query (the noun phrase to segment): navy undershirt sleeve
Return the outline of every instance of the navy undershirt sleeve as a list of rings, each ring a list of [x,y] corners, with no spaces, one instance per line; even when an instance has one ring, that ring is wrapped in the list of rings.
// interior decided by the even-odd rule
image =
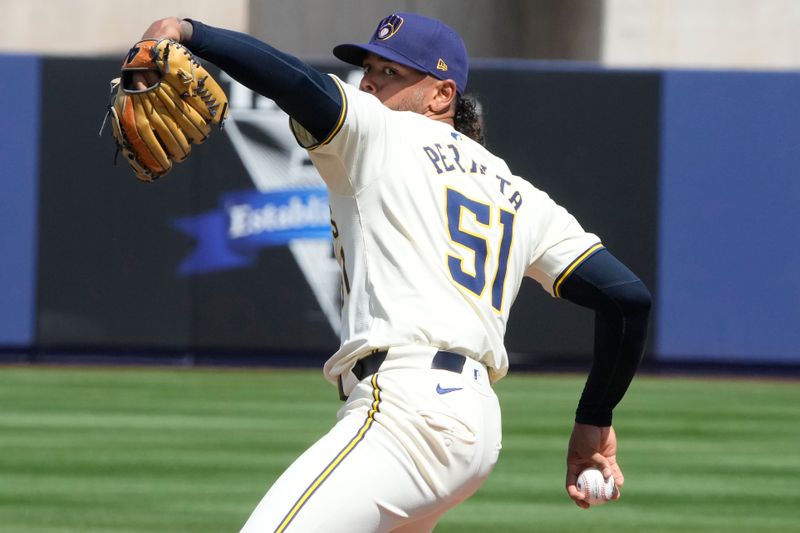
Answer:
[[[193,53],[217,66],[239,82],[256,92],[273,100],[282,109],[319,140],[325,139],[334,129],[339,121],[343,104],[341,92],[335,81],[329,76],[317,70],[295,57],[280,51],[261,41],[243,33],[209,26],[194,20],[190,20],[193,27],[192,39],[184,43]]]
[[[604,248],[586,260],[566,279],[561,288],[562,297],[576,304],[593,309],[595,313],[594,356],[591,370],[580,399],[576,413],[575,422],[605,427],[612,425],[612,411],[625,394],[639,365],[645,345],[651,302],[651,296],[645,285],[626,267]]]

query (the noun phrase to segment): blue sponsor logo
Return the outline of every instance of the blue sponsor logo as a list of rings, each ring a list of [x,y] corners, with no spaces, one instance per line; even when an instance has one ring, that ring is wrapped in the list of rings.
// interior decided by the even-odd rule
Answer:
[[[220,197],[220,209],[193,216],[176,219],[173,224],[175,228],[197,240],[197,248],[179,265],[178,274],[188,276],[250,266],[255,260],[259,251],[265,247],[283,246],[296,239],[331,239],[330,218],[327,190],[321,187],[314,187],[263,192],[253,190],[230,193]]]

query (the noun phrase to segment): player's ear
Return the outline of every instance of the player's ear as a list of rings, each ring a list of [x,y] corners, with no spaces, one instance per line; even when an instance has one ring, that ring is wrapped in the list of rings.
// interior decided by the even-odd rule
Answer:
[[[441,114],[446,112],[455,104],[457,92],[455,82],[449,79],[447,80],[439,80],[434,84],[435,92],[432,100],[430,103],[431,110],[436,114]]]

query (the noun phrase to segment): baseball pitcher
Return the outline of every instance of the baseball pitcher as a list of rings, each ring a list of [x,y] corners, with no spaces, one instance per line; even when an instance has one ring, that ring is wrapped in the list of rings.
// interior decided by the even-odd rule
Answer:
[[[503,339],[510,310],[524,276],[534,278],[550,294],[596,311],[594,363],[577,406],[574,428],[567,449],[566,490],[578,506],[589,507],[575,485],[579,471],[594,465],[621,486],[625,480],[617,461],[612,412],[628,388],[643,352],[651,298],[645,285],[571,215],[485,148],[474,100],[467,95],[468,57],[462,38],[444,23],[412,13],[395,13],[380,21],[368,43],[339,45],[332,51],[337,58],[364,70],[357,88],[247,35],[209,26],[195,20],[164,19],[152,23],[142,38],[175,42],[214,64],[251,89],[275,101],[291,118],[289,125],[298,143],[307,150],[329,190],[334,252],[341,268],[342,308],[341,348],[324,364],[324,376],[337,387],[344,402],[333,428],[299,457],[270,488],[241,530],[247,532],[427,532],[450,509],[473,494],[490,474],[501,450],[501,415],[492,385],[505,375],[509,364]],[[144,70],[131,73],[129,90],[147,91],[164,73]],[[225,115],[219,98],[215,99],[215,118]]]

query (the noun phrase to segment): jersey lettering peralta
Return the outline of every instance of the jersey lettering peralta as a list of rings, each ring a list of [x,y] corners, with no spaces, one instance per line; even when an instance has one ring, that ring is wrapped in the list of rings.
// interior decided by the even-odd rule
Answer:
[[[602,246],[596,236],[584,231],[574,217],[527,181],[512,174],[505,162],[446,124],[412,112],[391,111],[373,96],[335,79],[341,88],[345,105],[338,125],[328,138],[317,143],[299,124],[291,123],[298,142],[309,149],[311,158],[328,187],[335,255],[341,267],[342,307],[341,347],[325,364],[325,375],[332,382],[361,357],[379,348],[425,346],[460,353],[485,364],[494,383],[508,372],[508,359],[503,340],[510,309],[525,275],[536,279],[549,293],[558,296],[558,282],[581,261]]]

